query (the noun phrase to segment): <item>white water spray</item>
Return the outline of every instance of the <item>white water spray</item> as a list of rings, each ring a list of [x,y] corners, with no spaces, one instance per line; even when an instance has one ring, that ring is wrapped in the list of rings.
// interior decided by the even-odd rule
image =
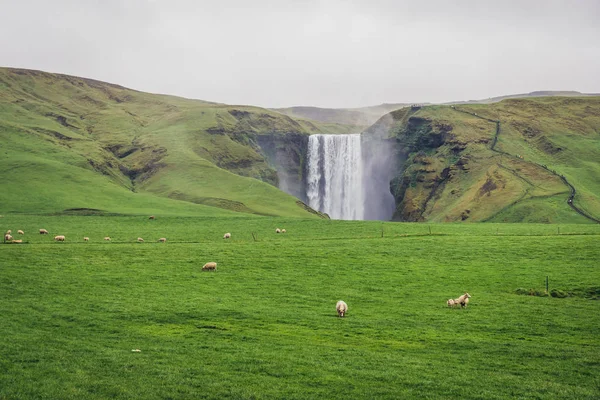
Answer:
[[[339,135],[310,135],[308,143],[307,194],[309,206],[327,214],[333,219],[356,220],[364,220],[365,208],[365,197],[363,179],[363,163],[361,147],[361,134]]]

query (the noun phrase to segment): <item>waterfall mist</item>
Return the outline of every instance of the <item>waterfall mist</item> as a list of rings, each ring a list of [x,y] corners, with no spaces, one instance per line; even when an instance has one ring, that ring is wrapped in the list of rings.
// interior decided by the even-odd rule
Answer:
[[[389,188],[389,183],[393,170],[391,166],[393,155],[389,145],[377,140],[365,140],[360,134],[340,135],[318,135],[310,135],[308,142],[306,192],[309,206],[327,214],[333,219],[357,220],[372,219],[389,220],[393,214],[395,203]]]

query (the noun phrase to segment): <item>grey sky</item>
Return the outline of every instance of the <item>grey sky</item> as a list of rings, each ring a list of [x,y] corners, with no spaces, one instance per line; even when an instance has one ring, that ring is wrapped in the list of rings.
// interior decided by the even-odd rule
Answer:
[[[385,0],[340,1],[234,0],[225,1],[161,0],[0,0],[0,66],[29,68],[93,78],[148,92],[164,93],[232,104],[249,104],[270,107],[301,105],[344,107],[371,105],[387,102],[434,102],[475,99],[536,90],[578,90],[584,92],[600,92],[600,0],[449,1]]]

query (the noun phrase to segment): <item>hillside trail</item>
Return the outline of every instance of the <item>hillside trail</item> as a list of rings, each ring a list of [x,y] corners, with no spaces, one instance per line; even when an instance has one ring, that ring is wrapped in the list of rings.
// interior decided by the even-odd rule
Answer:
[[[549,169],[546,165],[541,164],[531,161],[527,161],[527,162],[543,168],[560,179],[568,188],[570,193],[567,202],[568,206],[584,217],[590,220],[600,224],[600,220],[590,215],[582,209],[576,206],[574,200],[576,193],[575,187],[568,181],[564,175],[558,173],[554,170]],[[466,110],[460,109],[454,106],[450,106],[453,110],[471,115],[477,118],[483,119],[496,125],[495,133],[492,142],[490,146],[490,150],[502,155],[515,158],[521,158],[516,155],[511,154],[501,150],[496,149],[496,145],[501,131],[501,121],[488,118]],[[525,198],[529,191],[529,188],[524,195],[511,205],[513,205]],[[519,175],[515,176],[530,183],[527,179]],[[508,167],[502,166],[501,167],[513,172]]]

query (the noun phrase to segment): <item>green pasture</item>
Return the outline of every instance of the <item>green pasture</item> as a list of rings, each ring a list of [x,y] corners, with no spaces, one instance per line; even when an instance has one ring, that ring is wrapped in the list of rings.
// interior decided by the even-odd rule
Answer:
[[[24,229],[23,244],[0,244],[0,399],[96,399],[115,398],[182,399],[186,398],[243,399],[459,398],[478,399],[523,398],[594,399],[600,397],[600,302],[580,293],[597,293],[600,285],[600,225],[488,224],[416,224],[293,219],[250,216],[223,217],[121,216],[40,216],[11,214],[0,217],[0,231]],[[543,290],[548,275],[551,288],[571,292],[576,296],[561,298],[517,295],[517,288]],[[467,291],[473,296],[467,309],[448,309],[445,302]],[[334,303],[342,298],[350,307],[346,318],[338,319]],[[200,272],[207,261],[218,261],[217,272]],[[51,237],[62,233],[67,239],[65,243],[54,242]],[[232,232],[232,240],[222,240],[224,232]],[[46,228],[51,235],[38,235],[39,228]],[[287,234],[275,234],[276,227],[287,229]],[[165,236],[167,243],[155,242]]]

